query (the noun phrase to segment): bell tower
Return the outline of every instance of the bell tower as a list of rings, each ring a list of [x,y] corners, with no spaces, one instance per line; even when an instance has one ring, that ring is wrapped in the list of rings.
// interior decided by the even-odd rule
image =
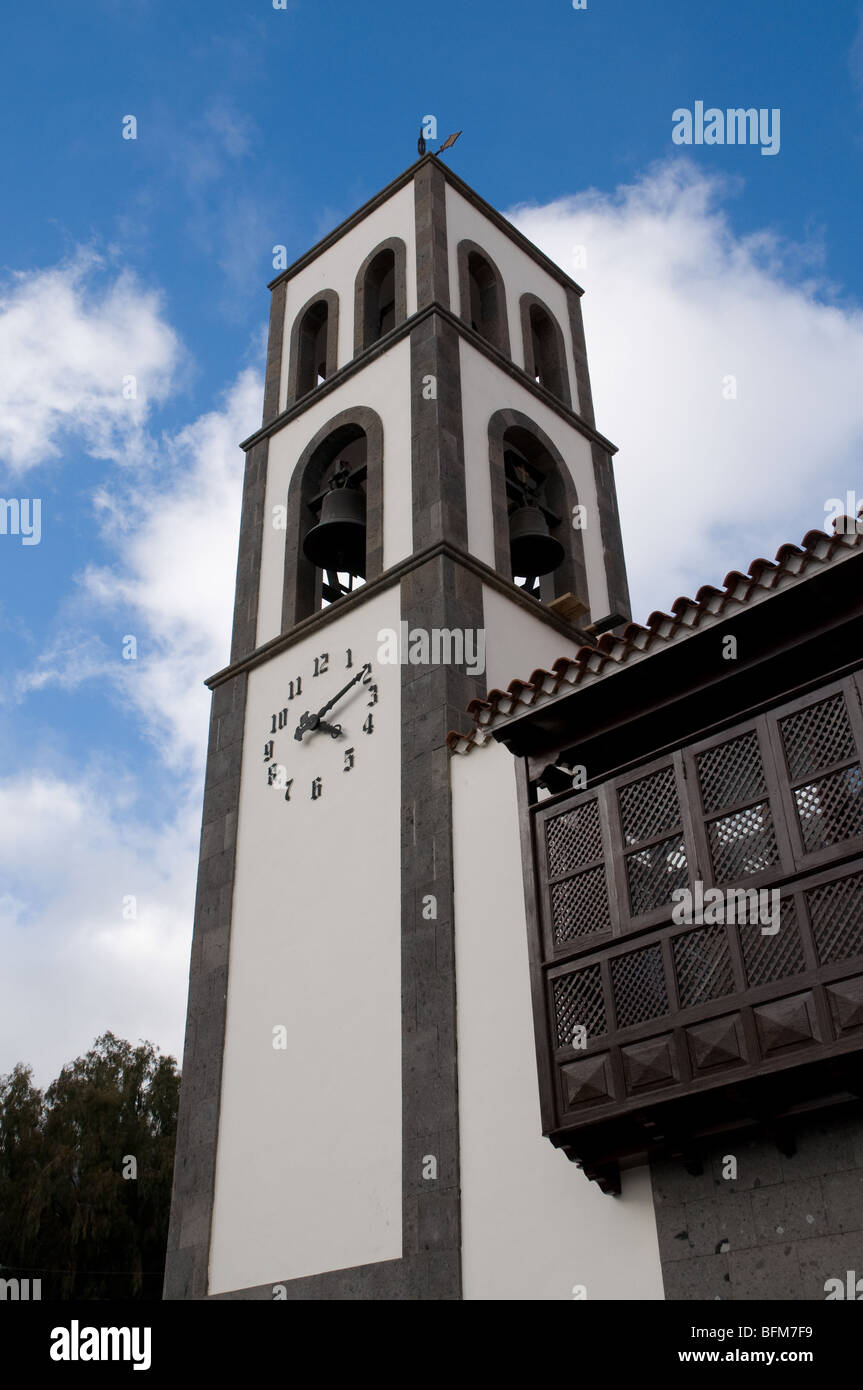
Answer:
[[[477,750],[475,769],[454,780],[446,734],[467,728],[466,705],[494,685],[571,653],[593,625],[611,629],[630,613],[608,443],[594,426],[578,286],[434,156],[427,154],[273,281],[263,425],[243,446],[247,454],[230,665],[207,681],[213,692],[166,1290],[166,1298],[354,1299],[567,1298],[578,1274],[565,1233],[551,1229],[542,1186],[572,1181],[566,1160],[547,1153],[539,1132],[514,771],[505,749]],[[498,1244],[509,1219],[536,1247],[525,1267],[510,1249],[514,1294],[500,1285]],[[489,996],[511,1021],[514,1062],[503,1073],[483,1013]],[[617,1239],[607,1206],[596,1215],[598,1243]],[[526,1186],[524,1212],[506,1215]],[[485,864],[471,870],[468,839]]]

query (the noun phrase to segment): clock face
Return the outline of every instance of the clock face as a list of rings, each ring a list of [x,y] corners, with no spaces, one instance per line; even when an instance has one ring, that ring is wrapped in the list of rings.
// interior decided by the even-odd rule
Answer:
[[[266,727],[263,754],[265,782],[277,797],[290,805],[321,802],[333,780],[355,775],[370,760],[371,740],[379,713],[378,706],[379,692],[371,662],[360,660],[350,647],[333,652],[323,651],[313,658],[309,668],[299,670],[285,685],[282,708],[272,711]]]

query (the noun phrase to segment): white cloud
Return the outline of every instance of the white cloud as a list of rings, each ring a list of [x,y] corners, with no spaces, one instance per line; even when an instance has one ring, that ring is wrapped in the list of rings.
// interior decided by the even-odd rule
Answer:
[[[18,1060],[31,1063],[40,1084],[53,1079],[61,1065],[85,1051],[106,1028],[132,1040],[147,1038],[180,1057],[193,905],[198,807],[195,798],[184,797],[156,832],[131,816],[124,792],[113,798],[109,778],[39,778],[27,773],[0,782],[0,875],[8,889],[0,899],[0,952],[4,961],[3,1007],[0,1011],[0,1070],[9,1070]],[[124,920],[124,899],[135,898],[136,916]]]
[[[24,774],[0,781],[0,875],[6,888],[0,900],[0,951],[5,965],[0,1017],[0,1071],[8,1071],[18,1059],[33,1065],[38,1083],[46,1084],[65,1062],[86,1051],[96,1036],[108,1029],[135,1042],[140,1037],[155,1040],[163,1050],[181,1056],[199,809],[198,799],[187,792],[176,799],[174,811],[155,832],[131,815],[128,786],[117,787],[106,769],[70,780]],[[124,919],[124,901],[134,896],[136,917]]]
[[[863,499],[863,473],[858,465],[863,437],[863,312],[834,302],[834,290],[817,275],[821,245],[788,245],[768,231],[742,238],[734,235],[721,204],[732,188],[681,160],[653,170],[641,181],[611,194],[589,192],[539,208],[518,208],[511,216],[523,231],[585,287],[583,309],[598,428],[620,446],[615,468],[635,616],[641,618],[706,582],[720,583],[730,568],[745,568],[757,554],[772,558],[778,545],[825,523],[824,501],[854,487]],[[736,377],[738,399],[723,399],[723,379]],[[585,268],[574,268],[573,247],[586,249]]]
[[[20,1059],[31,1063],[43,1084],[107,1028],[134,1041],[143,1036],[181,1057],[209,700],[203,679],[228,660],[243,462],[236,442],[251,432],[259,417],[262,384],[256,371],[245,370],[227,394],[223,408],[205,415],[163,443],[151,473],[116,478],[99,493],[106,539],[118,549],[116,566],[88,570],[72,605],[81,620],[72,634],[64,632],[19,683],[19,692],[110,681],[150,734],[155,761],[170,770],[164,820],[154,828],[135,809],[156,767],[107,765],[96,747],[78,775],[45,777],[24,773],[0,780],[0,955],[6,963],[0,1009],[0,1073]],[[138,639],[138,660],[125,662],[82,622],[106,616]],[[137,898],[137,918],[123,919],[123,899]]]
[[[105,264],[92,252],[80,249],[70,262],[47,270],[13,274],[0,290],[0,459],[16,473],[58,456],[62,440],[71,433],[90,455],[125,463],[140,457],[143,428],[150,404],[164,400],[175,387],[182,356],[177,335],[163,319],[159,294],[141,287],[130,272],[121,272],[106,284],[99,278]],[[124,397],[124,377],[136,377],[136,398]]]
[[[262,390],[260,375],[251,368],[244,370],[225,397],[224,406],[205,415],[162,443],[158,467],[159,487],[150,476],[111,480],[99,493],[105,537],[117,550],[118,560],[112,567],[89,568],[84,577],[85,593],[122,619],[123,633],[137,637],[138,655],[135,661],[116,661],[112,669],[127,698],[138,708],[165,762],[175,768],[198,765],[203,755],[209,695],[201,682],[228,661],[230,640],[244,458],[237,445],[259,424]]]
[[[0,1010],[0,1073],[20,1059],[31,1062],[43,1083],[108,1027],[128,1038],[148,1037],[179,1056],[181,1051],[209,700],[203,679],[228,660],[243,467],[238,442],[259,424],[262,382],[255,369],[243,370],[219,406],[172,435],[156,439],[147,433],[144,401],[130,417],[118,415],[99,378],[109,363],[115,371],[119,340],[151,346],[147,360],[163,369],[176,360],[176,337],[160,317],[159,301],[119,282],[98,301],[86,290],[86,270],[80,267],[18,279],[18,297],[5,318],[5,351],[25,363],[28,374],[42,361],[77,363],[77,372],[58,397],[26,378],[29,408],[16,417],[0,383],[0,432],[20,468],[52,456],[61,437],[100,456],[120,449],[134,466],[112,470],[95,493],[95,525],[116,561],[70,576],[54,616],[56,635],[10,685],[19,705],[31,692],[82,687],[121,699],[152,743],[153,762],[111,763],[97,746],[77,748],[67,729],[48,727],[42,767],[62,769],[59,777],[11,771],[0,782],[0,951],[6,964]],[[167,772],[164,818],[154,827],[145,814],[153,783]],[[137,637],[137,661],[122,661],[120,635]],[[123,919],[123,898],[137,898],[137,917]],[[47,299],[63,303],[60,318],[46,314]]]

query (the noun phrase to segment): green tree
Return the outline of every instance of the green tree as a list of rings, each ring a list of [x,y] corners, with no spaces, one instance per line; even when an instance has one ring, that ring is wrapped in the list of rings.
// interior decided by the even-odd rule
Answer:
[[[150,1042],[134,1046],[109,1032],[97,1039],[88,1054],[65,1067],[44,1093],[33,1086],[31,1069],[20,1064],[0,1082],[0,1262],[4,1277],[42,1278],[42,1298],[160,1298],[167,1234],[180,1078],[174,1058],[161,1056]]]

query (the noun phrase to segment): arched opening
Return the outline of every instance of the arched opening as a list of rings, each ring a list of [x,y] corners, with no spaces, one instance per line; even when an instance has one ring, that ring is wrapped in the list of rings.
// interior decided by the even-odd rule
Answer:
[[[304,314],[300,324],[298,344],[297,396],[304,395],[326,380],[328,372],[327,356],[329,311],[326,301],[320,300],[311,306]]]
[[[532,599],[546,604],[570,594],[589,610],[582,533],[573,523],[579,513],[576,489],[570,470],[553,444],[529,418],[516,411],[506,410],[495,413],[489,424],[490,458],[496,568]]]
[[[535,302],[529,307],[528,318],[530,353],[530,371],[535,381],[560,398],[569,399],[569,395],[561,332],[557,324],[543,307]]]
[[[378,577],[382,564],[382,428],[376,413],[361,407],[336,417],[315,437],[297,463],[288,489],[283,625],[284,629],[358,590],[368,579]]]
[[[377,341],[395,326],[396,318],[395,287],[395,255],[391,249],[384,249],[374,259],[366,272],[364,300],[364,348]]]
[[[509,339],[504,286],[499,272],[487,255],[472,242],[463,241],[459,244],[458,253],[462,318],[489,343],[503,353],[509,356]]]
[[[321,290],[304,305],[294,319],[290,340],[287,403],[291,404],[323,384],[333,376],[337,368],[338,319],[338,296],[333,290]]]
[[[472,252],[468,259],[471,327],[492,343],[496,343],[497,329],[500,313],[497,280],[487,261],[478,253]]]
[[[358,353],[368,348],[405,320],[407,315],[406,300],[406,250],[404,242],[399,238],[393,237],[377,246],[364,261],[356,277],[355,300],[354,353]]]
[[[314,470],[307,470],[308,487],[304,487],[304,513],[301,540],[303,562],[314,570],[313,612],[360,588],[365,581],[366,563],[366,511],[367,439],[360,426],[338,432],[343,438],[324,442]]]

